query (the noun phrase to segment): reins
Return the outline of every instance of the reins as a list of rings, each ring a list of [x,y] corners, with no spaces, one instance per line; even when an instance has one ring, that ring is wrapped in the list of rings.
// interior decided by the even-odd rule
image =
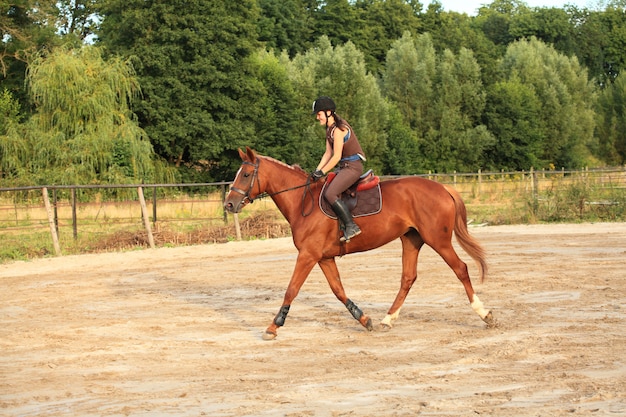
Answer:
[[[306,217],[312,213],[314,209],[314,199],[312,191],[310,187],[311,183],[310,179],[307,179],[306,183],[271,193],[264,192],[264,193],[258,195],[255,199],[267,197],[271,197],[285,192],[296,190],[301,188],[305,188],[304,192],[303,192],[301,201],[302,209],[301,213],[303,217]],[[305,200],[308,194],[311,201],[309,210],[305,212]],[[251,198],[250,200],[252,203],[253,201]]]
[[[311,184],[310,178],[307,178],[306,183],[291,187],[271,193],[264,192],[257,195],[254,199],[250,197],[250,191],[254,186],[255,181],[260,185],[258,177],[258,172],[259,164],[258,159],[253,163],[246,161],[242,164],[252,165],[254,168],[252,180],[250,184],[250,188],[246,191],[231,186],[231,190],[241,194],[252,204],[256,199],[267,197],[272,197],[276,195],[290,191],[296,190],[301,188],[305,188],[301,201],[302,205],[302,216],[306,217],[312,213],[314,209],[314,197],[310,186]],[[308,194],[311,199],[310,209],[305,213],[305,200]]]

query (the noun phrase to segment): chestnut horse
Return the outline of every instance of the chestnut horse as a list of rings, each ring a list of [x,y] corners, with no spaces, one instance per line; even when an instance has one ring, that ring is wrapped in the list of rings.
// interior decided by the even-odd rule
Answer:
[[[292,303],[315,264],[320,266],[334,294],[360,323],[369,330],[373,330],[371,319],[360,310],[347,296],[342,285],[334,257],[350,253],[362,252],[377,248],[399,237],[402,244],[402,272],[400,289],[381,325],[389,329],[398,317],[400,309],[417,277],[418,253],[425,243],[435,250],[451,268],[463,285],[472,308],[490,328],[496,324],[491,311],[486,310],[473,289],[466,264],[459,258],[452,245],[453,230],[461,247],[476,261],[482,281],[486,275],[487,267],[484,251],[477,241],[468,234],[465,206],[459,194],[453,189],[431,180],[418,177],[408,177],[381,182],[380,185],[384,208],[377,214],[356,218],[363,233],[348,242],[340,242],[337,221],[326,216],[317,205],[323,182],[310,183],[308,174],[299,167],[288,165],[269,157],[258,155],[249,146],[245,152],[238,150],[243,161],[224,204],[225,210],[236,214],[246,205],[262,195],[269,195],[290,225],[294,243],[298,251],[297,261],[281,307],[274,319],[263,335],[263,339],[270,340],[276,338],[278,328],[283,326]]]

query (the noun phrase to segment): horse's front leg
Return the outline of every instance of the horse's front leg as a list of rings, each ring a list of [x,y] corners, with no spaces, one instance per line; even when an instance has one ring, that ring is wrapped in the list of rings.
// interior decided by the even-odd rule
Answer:
[[[387,314],[381,322],[382,329],[388,329],[392,327],[394,322],[399,316],[400,310],[409,292],[417,277],[417,265],[419,252],[424,243],[420,235],[414,229],[401,236],[402,248],[402,272],[400,288],[392,305]]]
[[[278,328],[283,326],[290,308],[292,302],[298,294],[301,288],[316,262],[315,258],[307,253],[300,252],[297,258],[296,264],[290,281],[287,289],[285,293],[282,305],[279,311],[272,322],[263,335],[263,340],[272,340],[276,338]]]
[[[337,299],[343,303],[353,316],[357,320],[371,332],[373,329],[371,319],[366,315],[348,298],[342,285],[337,267],[334,258],[320,260],[318,263],[324,274],[331,288]]]

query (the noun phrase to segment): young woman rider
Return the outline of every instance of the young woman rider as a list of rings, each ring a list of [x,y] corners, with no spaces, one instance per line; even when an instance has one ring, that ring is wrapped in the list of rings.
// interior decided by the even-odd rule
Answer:
[[[313,104],[313,113],[320,124],[326,126],[326,149],[316,169],[311,175],[312,181],[317,181],[337,166],[339,169],[334,179],[326,188],[324,198],[330,203],[332,208],[345,227],[344,235],[340,241],[348,241],[361,233],[345,203],[340,198],[342,193],[357,181],[363,172],[363,162],[366,158],[356,135],[348,122],[335,113],[336,105],[330,97],[323,96],[318,98]]]

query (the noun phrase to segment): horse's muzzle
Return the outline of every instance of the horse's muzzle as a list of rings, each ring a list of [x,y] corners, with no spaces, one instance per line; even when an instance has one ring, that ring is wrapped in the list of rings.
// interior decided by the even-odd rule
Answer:
[[[224,205],[224,209],[231,214],[240,213],[245,205],[247,205],[247,198],[235,198],[228,196],[225,200]]]
[[[241,211],[240,204],[236,207],[232,202],[225,202],[224,205],[224,209],[231,214],[238,213]]]

